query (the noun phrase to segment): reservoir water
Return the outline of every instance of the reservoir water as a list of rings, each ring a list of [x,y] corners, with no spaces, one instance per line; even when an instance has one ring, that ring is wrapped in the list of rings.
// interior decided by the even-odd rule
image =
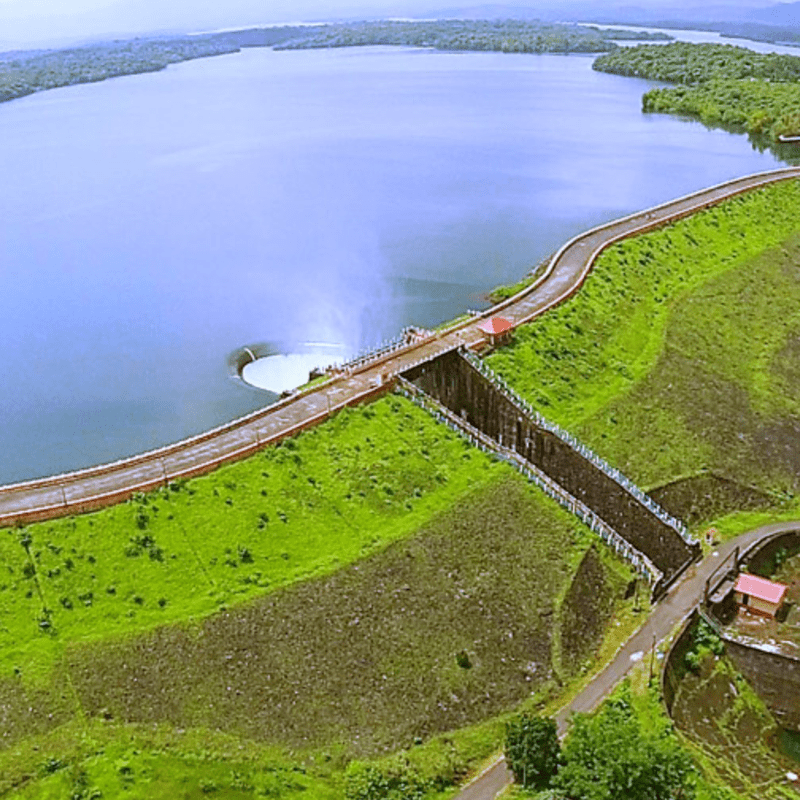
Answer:
[[[480,306],[492,286],[517,279],[575,233],[598,223],[723,180],[780,165],[772,153],[754,151],[746,138],[667,116],[641,114],[640,99],[647,82],[592,72],[589,56],[539,56],[371,48],[284,52],[260,49],[172,66],[162,72],[49,91],[0,106],[0,484],[109,461],[181,439],[266,404],[275,398],[231,379],[226,358],[238,347],[255,342],[333,342],[352,350],[394,335],[406,324],[428,326]]]

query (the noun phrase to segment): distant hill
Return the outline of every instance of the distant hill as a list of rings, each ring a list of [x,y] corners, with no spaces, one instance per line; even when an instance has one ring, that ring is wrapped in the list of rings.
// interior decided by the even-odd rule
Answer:
[[[673,1],[661,4],[649,3],[645,4],[601,3],[584,0],[562,3],[546,1],[532,2],[525,6],[506,3],[492,3],[439,7],[415,14],[419,17],[477,19],[540,19],[544,21],[586,21],[628,24],[644,24],[651,25],[662,20],[681,20],[685,22],[757,22],[776,25],[793,24],[800,2],[775,5],[766,0],[751,0],[747,2],[719,2],[708,4]]]

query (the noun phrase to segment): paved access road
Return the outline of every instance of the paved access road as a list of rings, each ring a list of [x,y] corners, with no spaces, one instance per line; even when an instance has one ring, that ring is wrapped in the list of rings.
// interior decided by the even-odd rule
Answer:
[[[532,287],[485,313],[445,332],[381,358],[321,386],[315,390],[277,404],[219,428],[168,447],[111,464],[0,488],[0,526],[81,512],[127,499],[132,492],[152,489],[173,479],[209,472],[221,463],[243,457],[264,446],[325,419],[333,410],[365,400],[376,394],[376,386],[394,375],[459,345],[478,346],[483,338],[477,326],[484,317],[501,314],[518,325],[546,311],[578,289],[602,249],[620,239],[682,217],[753,188],[800,175],[800,166],[736,179],[598,227],[569,240],[553,258],[545,274]]]
[[[581,712],[587,713],[595,710],[638,662],[649,659],[654,647],[665,639],[678,624],[687,618],[703,599],[706,582],[722,562],[738,547],[742,552],[755,542],[778,533],[800,529],[800,521],[767,525],[747,532],[719,546],[699,564],[693,565],[654,609],[641,627],[620,649],[614,658],[575,699],[557,714],[556,721],[560,737],[566,735],[572,714]],[[514,779],[501,757],[471,783],[457,796],[456,800],[492,800]]]

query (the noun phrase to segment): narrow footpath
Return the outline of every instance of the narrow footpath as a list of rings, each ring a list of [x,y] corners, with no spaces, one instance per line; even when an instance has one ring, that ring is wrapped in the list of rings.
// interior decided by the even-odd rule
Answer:
[[[647,658],[653,649],[670,635],[676,626],[687,618],[703,599],[706,582],[719,565],[738,547],[743,551],[756,542],[771,535],[800,528],[800,521],[770,524],[747,532],[718,546],[700,563],[692,566],[653,610],[642,626],[619,650],[612,661],[567,705],[555,716],[559,735],[562,739],[568,730],[573,713],[587,713],[595,710],[637,663]],[[512,782],[512,774],[501,757],[462,790],[455,800],[492,800]]]
[[[478,325],[487,317],[501,314],[517,326],[534,318],[577,291],[602,250],[613,242],[673,221],[757,187],[800,176],[800,167],[791,167],[736,179],[606,224],[574,237],[559,250],[542,276],[526,290],[482,314],[427,339],[375,359],[352,372],[329,381],[308,392],[283,401],[218,428],[170,446],[124,460],[71,473],[0,487],[0,527],[87,511],[123,501],[134,492],[150,490],[177,479],[207,473],[223,463],[244,457],[263,447],[320,422],[342,407],[356,404],[376,396],[395,375],[458,346],[476,347],[483,340]]]

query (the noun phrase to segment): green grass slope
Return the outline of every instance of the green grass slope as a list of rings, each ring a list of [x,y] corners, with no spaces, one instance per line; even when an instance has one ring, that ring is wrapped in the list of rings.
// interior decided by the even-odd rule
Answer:
[[[518,332],[515,343],[492,356],[489,363],[542,412],[582,438],[617,467],[648,489],[707,472],[722,475],[737,485],[753,485],[763,492],[794,491],[800,479],[800,465],[795,456],[800,428],[800,373],[795,364],[800,320],[800,181],[791,181],[738,198],[657,231],[614,245],[601,256],[582,289],[574,298]]]
[[[56,725],[74,714],[137,723],[168,723],[180,728],[211,728],[282,746],[301,748],[341,745],[352,754],[382,753],[482,719],[515,706],[539,685],[573,674],[594,652],[628,578],[626,569],[609,569],[589,545],[591,538],[574,518],[531,487],[507,466],[492,483],[472,490],[413,536],[331,574],[272,592],[199,621],[160,626],[154,630],[69,646],[46,683],[28,686],[20,675],[0,681],[0,697],[6,711],[6,742],[47,729],[46,710]]]
[[[448,786],[499,743],[497,724],[458,737],[458,747],[437,735],[505,713],[540,687],[556,685],[590,664],[631,574],[600,547],[583,526],[508,467],[475,450],[405,400],[392,396],[368,407],[342,413],[324,425],[245,461],[98,513],[0,532],[2,654],[0,658],[0,797],[106,796],[193,797],[218,790],[226,796],[341,797],[344,765],[354,756],[373,757],[407,747],[421,766],[429,789]],[[250,755],[238,760],[229,743],[238,742]]]
[[[150,629],[167,622],[208,615],[219,609],[302,579],[330,572],[410,534],[465,493],[495,479],[499,465],[440,426],[411,404],[393,396],[361,410],[342,412],[326,424],[245,461],[97,513],[0,532],[0,678],[21,674],[27,684],[57,663],[67,643]]]
[[[75,694],[84,713],[136,722],[168,722],[179,727],[212,726],[253,739],[300,748],[340,742],[355,754],[390,751],[420,738],[475,722],[516,705],[535,688],[554,677],[553,640],[558,621],[556,601],[567,591],[586,542],[581,542],[572,517],[529,488],[522,478],[509,471],[508,477],[468,494],[456,507],[433,520],[414,537],[320,579],[305,582],[216,615],[196,626],[166,626],[148,635],[69,649],[65,662]],[[615,593],[602,566],[588,582],[602,611],[591,632],[596,640],[612,611]],[[592,634],[582,641],[583,658],[592,655]]]

